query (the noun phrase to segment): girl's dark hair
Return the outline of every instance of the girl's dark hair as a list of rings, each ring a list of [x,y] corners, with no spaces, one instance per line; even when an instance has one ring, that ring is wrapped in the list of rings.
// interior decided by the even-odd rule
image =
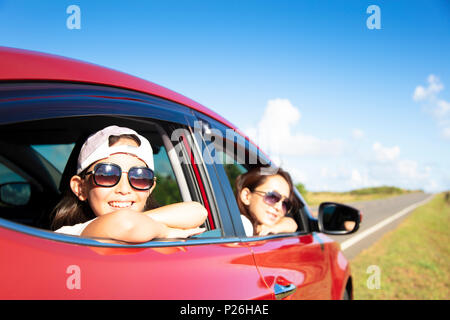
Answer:
[[[72,191],[68,185],[64,191],[61,199],[55,207],[51,214],[52,219],[51,226],[51,230],[56,230],[64,226],[70,226],[88,221],[96,217],[89,204],[87,201],[81,201]],[[119,139],[123,138],[134,139],[139,145],[139,140],[133,135],[123,135],[119,136],[113,136],[109,137],[109,145],[111,146],[116,143]],[[159,207],[159,206],[151,195],[147,199],[144,210],[148,210]],[[83,179],[85,179],[88,168],[78,175]]]
[[[69,186],[65,190],[61,199],[55,207],[52,213],[53,219],[51,225],[51,230],[56,230],[64,226],[69,226],[85,222],[94,218],[95,218],[95,215],[90,207],[89,203],[86,201],[82,201],[73,193]],[[87,169],[82,172],[79,175],[83,180],[86,176]]]
[[[257,227],[257,222],[253,216],[249,212],[247,207],[241,200],[240,196],[241,192],[244,188],[248,188],[252,192],[259,186],[265,183],[268,177],[270,177],[278,175],[284,178],[288,184],[290,189],[289,199],[292,204],[292,208],[289,212],[294,212],[298,207],[298,201],[294,194],[294,186],[291,177],[289,173],[280,168],[262,167],[258,167],[252,169],[245,173],[237,177],[235,184],[236,188],[236,192],[235,196],[240,212],[251,221],[255,231],[256,225]]]

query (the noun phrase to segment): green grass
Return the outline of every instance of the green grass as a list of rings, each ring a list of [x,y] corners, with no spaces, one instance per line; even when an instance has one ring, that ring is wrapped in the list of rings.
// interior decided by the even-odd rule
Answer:
[[[386,234],[374,245],[360,254],[351,262],[354,290],[354,298],[367,300],[378,299],[387,300],[408,299],[420,300],[437,299],[450,300],[450,203],[445,201],[444,194],[439,194],[431,201],[415,210],[400,224],[398,228]],[[379,266],[381,273],[380,289],[368,289],[367,281],[372,274],[367,273],[367,268],[372,265]]]
[[[346,192],[310,192],[305,189],[303,185],[300,184],[295,186],[301,193],[305,199],[309,206],[317,206],[321,203],[326,201],[344,203],[348,203],[360,201],[367,201],[391,197],[414,192],[423,192],[420,190],[409,190],[401,189],[396,187],[386,186],[366,188],[358,189]]]

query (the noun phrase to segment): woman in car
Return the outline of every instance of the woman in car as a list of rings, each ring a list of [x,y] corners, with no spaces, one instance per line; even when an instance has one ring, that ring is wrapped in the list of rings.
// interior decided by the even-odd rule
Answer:
[[[138,243],[145,242],[157,238],[183,238],[203,232],[205,228],[199,228],[207,218],[207,210],[198,202],[185,202],[173,204],[151,210],[151,199],[150,195],[156,186],[156,179],[154,174],[153,151],[148,140],[131,129],[115,126],[109,126],[90,136],[83,145],[80,151],[77,164],[77,174],[70,179],[70,187],[63,198],[55,208],[52,229],[57,232],[82,236],[108,238],[113,240]]]
[[[271,172],[272,168],[255,168],[239,176],[236,180],[236,197],[241,216],[247,236],[259,235],[262,236],[272,233],[295,232],[297,229],[297,225],[294,219],[285,216],[293,207],[297,206],[297,201],[293,193],[293,185],[290,174],[280,168]]]

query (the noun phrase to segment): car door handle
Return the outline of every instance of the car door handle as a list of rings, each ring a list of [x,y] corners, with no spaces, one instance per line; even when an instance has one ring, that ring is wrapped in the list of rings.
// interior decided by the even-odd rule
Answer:
[[[277,283],[276,284],[275,282],[274,287],[275,298],[278,300],[282,299],[294,293],[297,289],[297,287],[293,284],[291,283],[284,285]]]

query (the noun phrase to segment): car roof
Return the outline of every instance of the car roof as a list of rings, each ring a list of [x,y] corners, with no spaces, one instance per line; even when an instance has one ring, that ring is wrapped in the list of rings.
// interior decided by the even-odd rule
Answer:
[[[15,48],[5,47],[0,46],[0,81],[46,80],[55,81],[79,82],[103,85],[124,88],[146,93],[179,103],[204,114],[220,122],[233,129],[239,131],[234,125],[213,111],[202,105],[184,96],[173,91],[151,82],[131,75],[94,64],[51,54]]]

